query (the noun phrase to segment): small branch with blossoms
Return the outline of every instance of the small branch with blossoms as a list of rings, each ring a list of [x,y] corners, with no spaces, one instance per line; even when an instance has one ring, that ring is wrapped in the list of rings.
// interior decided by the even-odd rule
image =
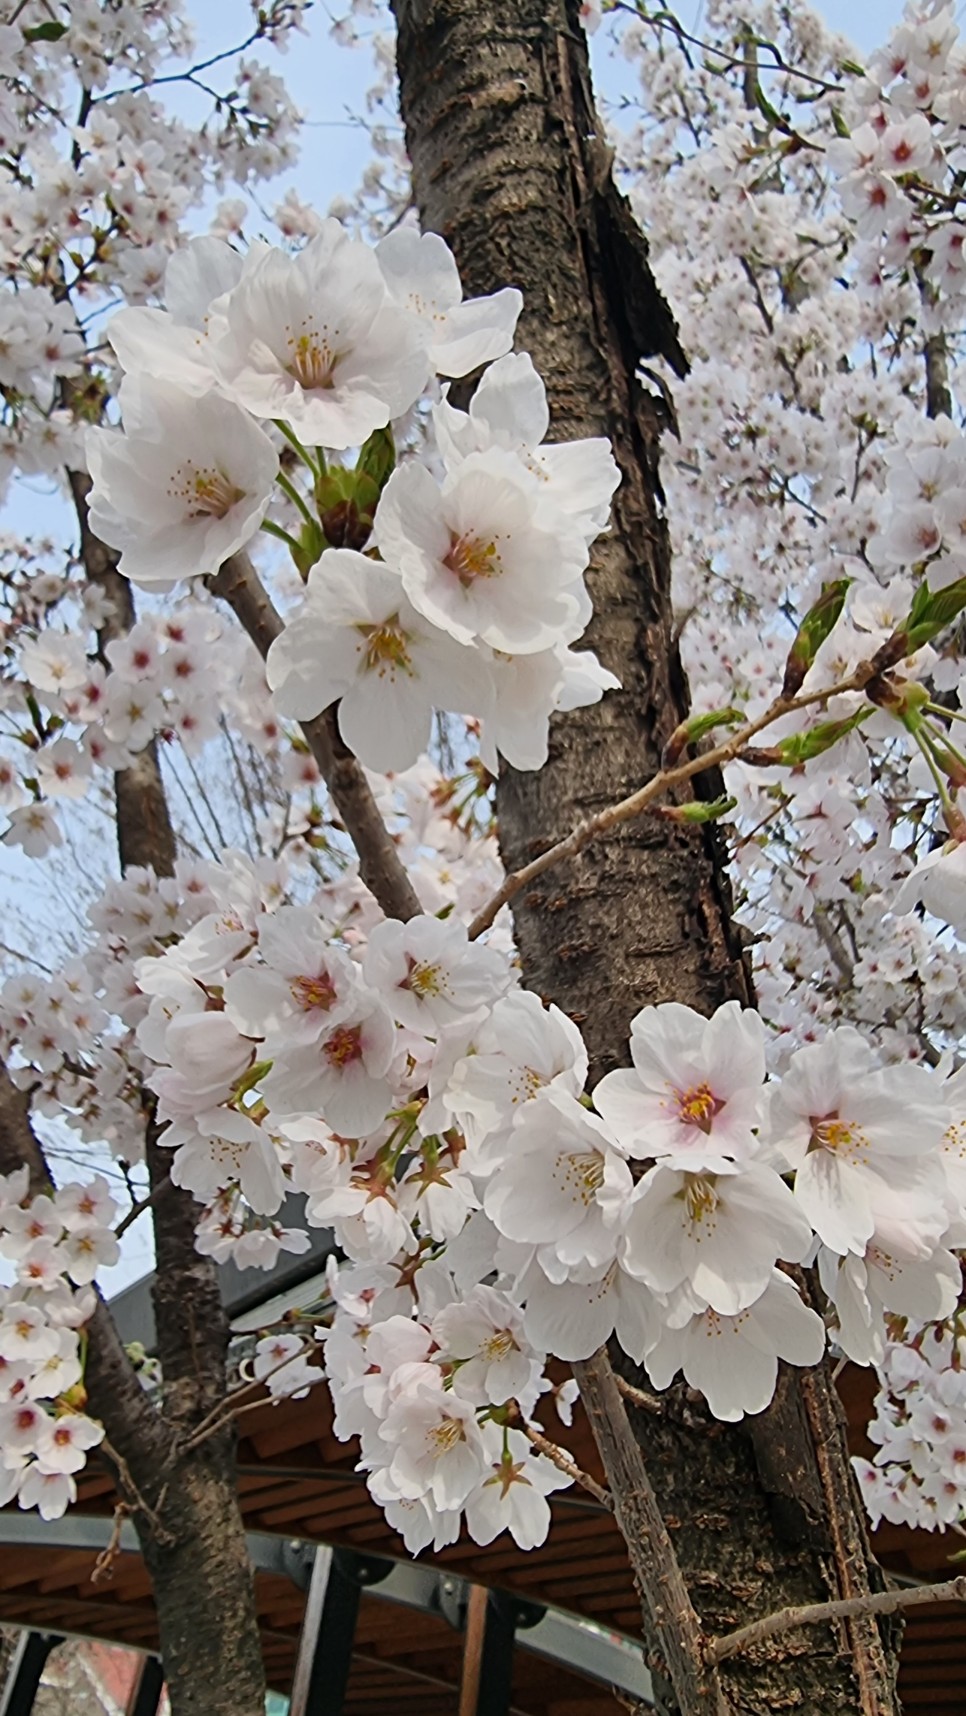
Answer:
[[[267,1338],[258,1344],[271,1358],[272,1348],[283,1349],[274,1363],[263,1364],[251,1381],[231,1392],[204,1418],[183,1445],[186,1450],[194,1449],[224,1429],[242,1414],[266,1404],[265,1390],[271,1398],[294,1394],[298,1397],[316,1383],[324,1380],[324,1373],[309,1362],[323,1349],[320,1341],[281,1336]],[[266,1356],[264,1352],[256,1355],[256,1365]],[[279,1388],[278,1383],[286,1375],[286,1386]]]
[[[472,940],[491,927],[501,909],[535,879],[565,859],[576,856],[597,837],[624,823],[655,809],[655,801],[675,787],[704,772],[741,759],[751,739],[784,716],[807,707],[826,703],[835,696],[862,689],[874,671],[869,666],[822,690],[790,698],[778,697],[760,717],[743,725],[733,737],[675,767],[664,768],[633,793],[584,820],[565,837],[518,871],[510,873],[501,887],[473,919],[468,931]],[[681,822],[709,820],[707,812],[711,807],[696,801],[697,815],[687,815],[693,806],[674,807]],[[778,755],[768,760],[779,762],[784,760]]]

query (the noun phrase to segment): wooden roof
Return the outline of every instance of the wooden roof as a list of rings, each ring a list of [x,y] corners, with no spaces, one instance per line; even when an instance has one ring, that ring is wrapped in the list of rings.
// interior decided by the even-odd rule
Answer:
[[[334,1440],[327,1397],[321,1389],[304,1400],[267,1403],[245,1416],[239,1449],[239,1487],[247,1529],[281,1539],[328,1543],[408,1562],[405,1550],[353,1470],[354,1450]],[[505,1537],[484,1548],[464,1539],[427,1561],[471,1582],[511,1591],[638,1638],[639,1610],[619,1532],[608,1514],[583,1493],[572,1490],[553,1498],[554,1524],[546,1545],[524,1555]],[[91,1583],[95,1551],[59,1542],[56,1525],[38,1541],[3,1548],[4,1520],[0,1515],[0,1621],[97,1636],[153,1650],[158,1642],[149,1581],[137,1553],[121,1552],[109,1582]],[[440,1613],[410,1610],[403,1616],[373,1588],[362,1596],[353,1670],[346,1707],[351,1716],[411,1711],[422,1716],[453,1716],[460,1671],[461,1637]],[[905,1708],[949,1713],[966,1710],[966,1607],[947,1605],[911,1610],[902,1653],[901,1690]],[[520,1647],[515,1656],[513,1707],[522,1716],[615,1716],[626,1707],[606,1687],[571,1668],[553,1665]],[[256,1578],[268,1682],[281,1691],[290,1686],[306,1594],[288,1573],[262,1569]],[[960,1539],[884,1525],[874,1537],[877,1554],[890,1571],[917,1581],[950,1577],[949,1556],[960,1547]],[[849,1369],[841,1380],[856,1450],[860,1450],[873,1387],[869,1374]],[[92,1466],[83,1479],[79,1514],[108,1516],[116,1498],[108,1471]],[[585,1469],[599,1470],[588,1431],[578,1417],[566,1440]]]

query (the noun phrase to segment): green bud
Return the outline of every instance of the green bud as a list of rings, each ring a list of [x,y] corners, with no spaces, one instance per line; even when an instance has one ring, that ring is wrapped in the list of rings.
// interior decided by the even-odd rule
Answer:
[[[677,762],[685,749],[720,726],[736,726],[745,718],[734,706],[693,716],[678,725],[667,742],[662,753],[662,766],[669,769]]]
[[[734,797],[726,795],[712,801],[693,800],[683,805],[662,807],[660,813],[664,819],[684,825],[699,825],[718,820],[736,808],[738,800]]]
[[[380,494],[395,466],[396,460],[396,453],[391,429],[388,425],[373,432],[363,446],[359,454],[356,465],[356,473],[370,477],[376,486],[376,497]]]
[[[853,580],[843,578],[823,586],[822,593],[801,623],[787,659],[781,693],[783,698],[793,698],[800,689],[821,645],[831,633],[841,614],[847,592]]]
[[[839,720],[820,723],[800,733],[787,736],[779,740],[774,747],[778,754],[778,761],[789,766],[796,767],[824,753],[869,717],[873,711],[870,706],[863,706],[850,716]]]
[[[931,591],[925,580],[917,589],[908,615],[876,653],[871,664],[875,673],[881,673],[910,656],[953,622],[966,607],[966,577],[938,591]]]
[[[318,523],[305,522],[299,533],[299,550],[292,550],[292,557],[303,580],[307,579],[309,572],[318,560],[327,544],[326,538]]]
[[[36,25],[24,28],[23,35],[26,41],[32,43],[44,41],[49,42],[59,41],[67,33],[68,25],[63,22],[50,20]]]

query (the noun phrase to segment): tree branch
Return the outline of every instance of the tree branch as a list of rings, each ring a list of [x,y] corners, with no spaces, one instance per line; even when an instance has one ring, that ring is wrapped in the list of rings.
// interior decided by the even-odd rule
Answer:
[[[966,1574],[943,1583],[896,1589],[828,1602],[784,1608],[710,1642],[706,1650],[706,1661],[716,1664],[778,1633],[800,1627],[860,1616],[888,1615],[907,1608],[950,1601],[966,1601]]]
[[[520,1427],[532,1446],[559,1470],[567,1475],[577,1484],[588,1492],[599,1504],[610,1512],[614,1512],[614,1500],[608,1491],[567,1456],[559,1446],[532,1426],[522,1421]]]
[[[524,887],[564,859],[578,855],[591,841],[611,829],[644,813],[658,797],[694,776],[736,760],[751,738],[785,715],[798,709],[824,702],[844,692],[862,688],[873,675],[867,663],[847,679],[824,690],[790,698],[778,697],[761,715],[738,730],[731,738],[673,767],[660,769],[651,779],[633,793],[581,822],[566,836],[519,870],[511,873],[469,926],[469,937],[473,940],[491,926],[499,912]]]
[[[169,1175],[160,1181],[146,1197],[132,1205],[114,1230],[115,1237],[119,1239],[140,1216],[148,1209],[152,1209],[174,1187]]]
[[[380,813],[361,764],[340,738],[334,705],[313,719],[299,724],[358,855],[360,874],[386,915],[405,921],[422,913],[422,907]],[[232,556],[217,573],[206,578],[207,587],[230,606],[264,659],[284,626],[247,553]]]
[[[605,1471],[616,1517],[627,1546],[630,1563],[683,1716],[728,1716],[729,1708],[708,1653],[706,1641],[642,1458],[641,1450],[631,1430],[606,1349],[601,1349],[593,1357],[572,1366]]]

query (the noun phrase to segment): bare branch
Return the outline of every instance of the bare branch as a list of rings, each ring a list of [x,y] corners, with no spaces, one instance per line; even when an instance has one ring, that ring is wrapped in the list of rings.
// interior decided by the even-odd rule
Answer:
[[[567,1456],[560,1447],[529,1424],[521,1422],[520,1427],[532,1446],[558,1469],[593,1496],[596,1501],[610,1512],[614,1512],[614,1501],[609,1492]]]
[[[683,1716],[729,1716],[729,1708],[711,1661],[706,1656],[706,1641],[644,1463],[642,1452],[633,1434],[606,1350],[602,1348],[591,1358],[572,1365],[606,1474],[616,1518],[626,1543],[629,1559]]]
[[[674,787],[708,770],[717,768],[738,758],[750,739],[783,716],[797,709],[825,702],[843,692],[863,688],[872,674],[866,664],[847,679],[822,691],[789,698],[779,697],[758,717],[738,730],[727,740],[676,766],[659,770],[651,779],[631,795],[584,820],[566,836],[521,869],[510,874],[469,926],[469,937],[473,940],[491,926],[499,912],[521,889],[564,859],[576,856],[596,837],[646,812],[656,799]]]
[[[618,1389],[622,1396],[639,1409],[655,1414],[664,1414],[664,1403],[657,1396],[650,1394],[626,1381],[620,1374],[615,1372],[614,1379]]]
[[[152,1191],[145,1198],[133,1204],[114,1230],[116,1238],[120,1238],[139,1217],[143,1213],[157,1204],[174,1187],[169,1174],[156,1185]]]
[[[371,791],[362,766],[340,739],[334,706],[300,726],[358,855],[361,877],[387,915],[406,921],[423,910]],[[247,553],[233,555],[206,583],[210,591],[227,602],[263,657],[284,626]]]
[[[966,1575],[941,1583],[902,1588],[823,1603],[787,1607],[710,1642],[707,1647],[706,1658],[709,1663],[716,1664],[777,1634],[795,1628],[859,1616],[888,1615],[907,1608],[952,1601],[966,1602]]]

